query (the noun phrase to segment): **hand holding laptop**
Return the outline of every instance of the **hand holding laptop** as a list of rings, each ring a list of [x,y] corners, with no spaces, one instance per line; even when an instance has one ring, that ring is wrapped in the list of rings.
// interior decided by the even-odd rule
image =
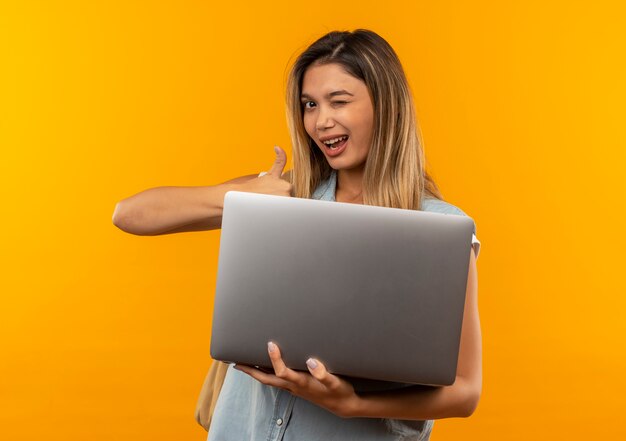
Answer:
[[[310,357],[305,363],[311,375],[291,369],[285,365],[278,346],[272,342],[268,342],[268,353],[274,370],[274,374],[249,366],[237,364],[235,368],[249,375],[261,383],[286,390],[297,396],[301,397],[342,417],[349,417],[359,399],[352,384],[345,380],[328,372],[325,367],[320,361]]]

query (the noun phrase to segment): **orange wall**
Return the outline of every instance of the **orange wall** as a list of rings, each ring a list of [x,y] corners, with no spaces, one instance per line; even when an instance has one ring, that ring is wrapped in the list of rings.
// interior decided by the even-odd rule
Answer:
[[[209,362],[209,331],[219,232],[201,232],[158,237],[135,237],[114,228],[110,220],[116,202],[143,189],[163,185],[212,185],[234,176],[263,171],[272,163],[274,143],[291,152],[283,105],[285,72],[289,59],[322,34],[333,29],[371,28],[387,38],[403,61],[416,98],[430,166],[447,199],[475,217],[483,246],[479,262],[479,297],[484,339],[484,392],[478,411],[470,418],[438,421],[432,440],[624,439],[626,429],[615,421],[621,416],[626,389],[624,252],[626,137],[624,133],[625,72],[623,23],[626,16],[620,2],[594,1],[513,2],[491,1],[385,2],[363,1],[217,5],[206,2],[77,2],[9,1],[0,3],[0,193],[2,204],[0,327],[0,438],[9,440],[204,439],[204,431],[192,421],[195,401]]]

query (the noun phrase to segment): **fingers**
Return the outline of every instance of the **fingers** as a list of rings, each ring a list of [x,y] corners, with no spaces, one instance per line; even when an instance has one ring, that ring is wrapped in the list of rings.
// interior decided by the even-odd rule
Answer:
[[[301,374],[288,368],[283,361],[280,351],[277,345],[272,342],[268,342],[268,352],[277,377],[286,380],[299,386],[305,386],[307,382],[305,377]],[[309,370],[313,377],[330,390],[336,390],[340,388],[341,382],[338,377],[329,373],[321,362],[314,358],[309,358],[306,363]]]
[[[292,370],[287,367],[282,359],[280,350],[276,344],[272,342],[268,342],[268,351],[274,370],[275,375],[280,378],[300,386],[304,386],[306,382],[306,378],[302,374]]]
[[[270,170],[268,174],[272,175],[278,178],[280,178],[283,172],[283,170],[286,165],[287,161],[287,157],[285,151],[276,145],[274,148],[276,155],[275,161]]]
[[[265,372],[253,367],[238,364],[233,368],[243,372],[265,385],[272,386],[284,389],[289,389],[290,383],[283,379],[279,378],[274,375]]]
[[[274,370],[273,374],[265,372],[259,369],[243,365],[236,365],[235,368],[249,375],[264,384],[281,388],[294,392],[299,388],[306,387],[308,382],[306,375],[289,369],[284,363],[277,345],[272,342],[268,342],[268,351]]]
[[[312,375],[316,379],[330,390],[337,390],[341,385],[340,379],[336,376],[329,373],[326,369],[324,365],[318,360],[314,358],[309,358],[306,363],[309,370]]]

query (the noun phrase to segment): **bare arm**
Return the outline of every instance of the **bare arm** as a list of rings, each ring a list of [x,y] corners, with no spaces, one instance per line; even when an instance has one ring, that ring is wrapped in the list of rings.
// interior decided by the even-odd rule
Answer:
[[[182,187],[165,186],[148,189],[127,198],[117,203],[112,218],[114,224],[123,231],[133,234],[147,236],[192,231],[213,230],[221,227],[224,196],[228,190],[245,191],[281,195],[290,195],[291,188],[287,171],[282,177],[282,171],[286,163],[286,153],[281,148],[269,174],[262,177],[255,175],[242,176],[214,186]]]
[[[116,205],[113,215],[113,223],[119,228],[126,232],[138,235],[157,235],[185,231],[208,230],[220,228],[224,196],[227,191],[237,189],[236,184],[255,178],[256,175],[243,176],[214,186],[182,187],[157,187],[146,190],[122,200]]]

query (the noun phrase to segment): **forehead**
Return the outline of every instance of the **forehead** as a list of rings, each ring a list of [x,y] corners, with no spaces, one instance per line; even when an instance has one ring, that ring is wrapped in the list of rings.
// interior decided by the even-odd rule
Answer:
[[[325,96],[330,92],[342,89],[356,95],[357,94],[367,90],[365,83],[361,80],[347,73],[341,65],[334,63],[322,65],[311,65],[304,73],[302,85],[302,96],[315,97]]]

